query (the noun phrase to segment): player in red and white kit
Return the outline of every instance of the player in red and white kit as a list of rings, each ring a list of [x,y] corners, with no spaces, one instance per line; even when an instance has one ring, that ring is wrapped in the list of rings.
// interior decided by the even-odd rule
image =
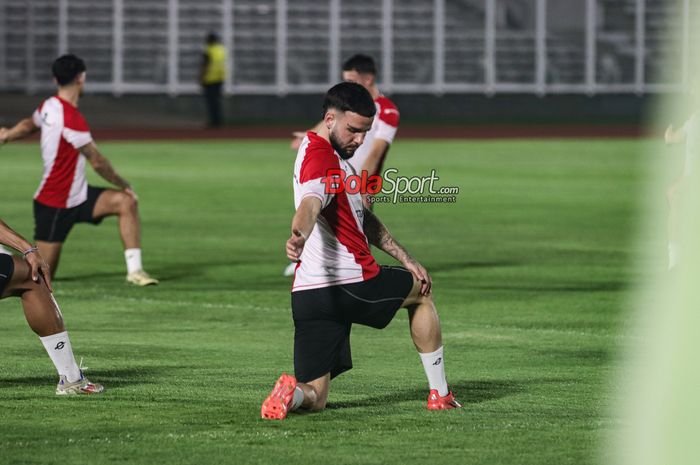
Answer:
[[[351,172],[350,161],[372,126],[377,109],[370,93],[360,84],[345,82],[332,87],[325,96],[323,125],[317,133],[308,132],[300,145],[294,169],[294,188],[296,212],[292,222],[292,234],[286,245],[287,256],[298,263],[292,290],[292,310],[295,328],[294,347],[295,376],[283,374],[261,406],[261,417],[268,419],[284,419],[290,411],[302,408],[317,411],[326,407],[331,379],[352,367],[349,336],[353,322],[380,329],[386,327],[400,308],[408,308],[411,336],[423,363],[430,389],[427,406],[431,410],[443,410],[461,407],[447,387],[440,324],[431,293],[431,279],[427,272],[393,237],[373,213],[365,207],[360,193],[335,192],[330,186],[343,180],[330,176],[330,169]],[[369,251],[370,243],[402,263],[403,267],[379,266]]]
[[[344,81],[358,83],[367,89],[375,102],[376,112],[371,128],[366,134],[363,142],[349,161],[355,173],[360,174],[363,170],[367,172],[367,177],[381,173],[390,147],[397,133],[400,119],[400,114],[396,105],[379,91],[376,81],[377,71],[375,61],[369,55],[357,54],[347,60],[343,65],[342,77]],[[306,134],[305,132],[296,132],[291,145],[292,149],[297,150]],[[295,263],[291,263],[284,271],[284,276],[290,276],[294,274]],[[310,131],[318,132],[324,124],[322,120]],[[371,205],[363,197],[366,207],[371,209]]]
[[[74,224],[82,222],[98,224],[106,217],[115,215],[119,217],[119,229],[124,248],[127,267],[127,282],[142,286],[158,284],[157,280],[151,277],[143,270],[141,258],[140,227],[136,195],[127,181],[116,173],[108,159],[100,153],[92,138],[89,127],[77,107],[85,83],[86,67],[81,59],[73,55],[63,55],[52,64],[53,77],[58,87],[58,93],[41,103],[32,116],[21,121],[11,129],[0,128],[0,144],[25,137],[37,131],[41,130],[41,147],[44,169],[42,180],[34,196],[35,238],[40,252],[46,259],[53,275],[56,271],[63,244]],[[85,174],[86,159],[101,177],[120,188],[118,190],[88,186]]]

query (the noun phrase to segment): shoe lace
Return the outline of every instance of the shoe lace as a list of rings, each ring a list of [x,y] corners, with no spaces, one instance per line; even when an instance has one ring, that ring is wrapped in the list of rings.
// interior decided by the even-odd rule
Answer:
[[[81,355],[79,366],[79,370],[83,372],[85,372],[89,370],[89,367],[85,366],[83,366],[83,358]]]

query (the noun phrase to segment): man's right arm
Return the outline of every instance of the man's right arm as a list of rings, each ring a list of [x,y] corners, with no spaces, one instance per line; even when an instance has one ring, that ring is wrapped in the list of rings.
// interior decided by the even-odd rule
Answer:
[[[24,138],[38,131],[40,128],[36,126],[32,118],[25,118],[18,123],[13,127],[9,129],[4,127],[0,128],[0,144],[3,144],[12,141]]]
[[[307,195],[301,202],[296,212],[292,221],[292,234],[286,245],[286,252],[289,259],[295,261],[299,260],[306,241],[312,232],[322,208],[322,203],[321,199],[313,195]]]

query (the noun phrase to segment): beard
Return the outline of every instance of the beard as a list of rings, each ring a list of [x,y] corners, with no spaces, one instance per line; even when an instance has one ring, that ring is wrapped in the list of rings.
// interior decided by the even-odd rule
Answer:
[[[332,132],[329,135],[330,142],[333,148],[339,155],[343,160],[347,160],[353,156],[357,148],[353,148],[352,151],[346,150],[348,149],[343,149],[337,139]]]

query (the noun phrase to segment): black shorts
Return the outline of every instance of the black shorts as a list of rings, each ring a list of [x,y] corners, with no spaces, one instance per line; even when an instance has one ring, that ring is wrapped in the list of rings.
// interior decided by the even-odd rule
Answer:
[[[412,273],[401,267],[381,266],[379,275],[363,282],[292,292],[292,311],[295,325],[294,354],[295,376],[299,382],[308,382],[330,373],[332,378],[352,368],[352,362],[349,338],[352,324],[356,323],[380,329],[388,325],[413,287],[414,279]]]
[[[96,218],[93,217],[93,210],[99,196],[106,189],[92,186],[88,186],[87,200],[78,206],[70,208],[55,208],[42,204],[34,199],[34,208],[35,228],[34,239],[38,241],[51,242],[64,242],[75,223],[84,223],[99,224],[104,217]]]
[[[14,264],[12,256],[0,252],[0,299],[4,292],[7,285],[12,277],[14,270]]]

